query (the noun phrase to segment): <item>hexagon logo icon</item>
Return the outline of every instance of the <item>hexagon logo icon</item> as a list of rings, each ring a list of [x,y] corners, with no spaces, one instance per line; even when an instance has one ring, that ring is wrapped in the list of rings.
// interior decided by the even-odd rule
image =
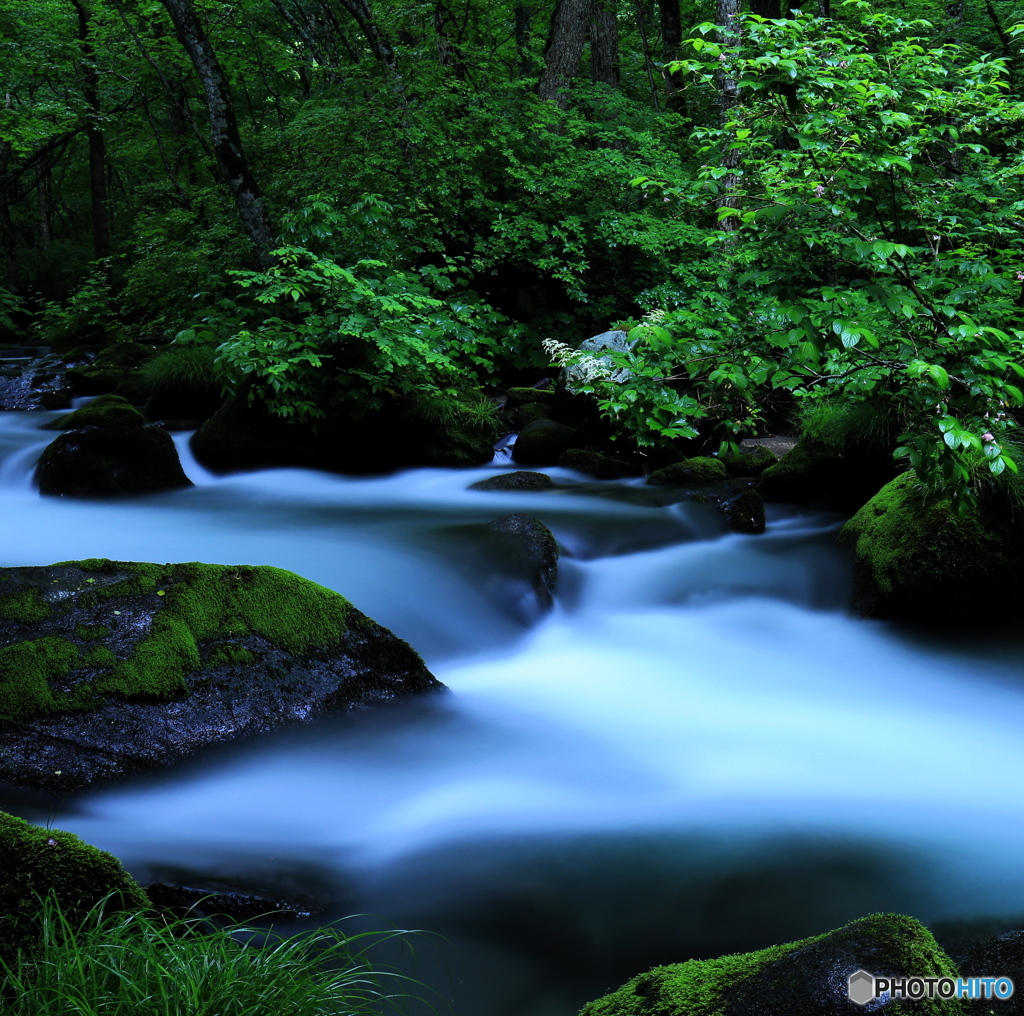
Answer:
[[[856,1004],[863,1006],[875,998],[874,983],[874,976],[863,969],[859,969],[848,977],[848,995],[850,1000]]]

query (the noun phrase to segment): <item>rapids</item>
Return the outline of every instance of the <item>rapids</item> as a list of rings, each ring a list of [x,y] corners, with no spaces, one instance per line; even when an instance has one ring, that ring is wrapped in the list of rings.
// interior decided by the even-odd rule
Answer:
[[[841,518],[772,505],[763,536],[732,535],[711,507],[690,503],[659,507],[638,480],[598,483],[562,469],[545,470],[564,487],[544,493],[467,491],[468,484],[510,466],[503,463],[466,471],[430,469],[368,479],[283,469],[215,478],[192,461],[184,435],[176,438],[193,489],[119,499],[40,498],[31,481],[33,462],[52,436],[37,427],[59,413],[0,414],[0,519],[7,567],[85,558],[279,565],[336,590],[415,647],[451,693],[432,700],[333,718],[223,749],[161,774],[50,804],[19,794],[0,794],[0,807],[76,834],[119,857],[139,879],[230,880],[301,889],[329,902],[324,917],[364,914],[352,927],[417,926],[443,934],[417,944],[417,971],[460,1016],[571,1016],[581,1004],[655,963],[753,948],[823,931],[875,910],[905,911],[926,920],[1024,912],[1024,875],[1017,861],[1024,828],[1018,776],[1024,769],[1024,692],[1019,635],[1002,631],[939,638],[846,615],[849,561],[833,544]],[[464,548],[464,527],[515,511],[534,513],[553,530],[562,548],[556,609],[533,625]]]

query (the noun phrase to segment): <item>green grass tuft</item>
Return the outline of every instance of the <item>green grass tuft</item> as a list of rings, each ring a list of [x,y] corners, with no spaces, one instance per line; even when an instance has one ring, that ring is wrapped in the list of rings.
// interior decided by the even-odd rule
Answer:
[[[168,920],[149,911],[108,914],[100,904],[81,919],[67,917],[52,896],[41,903],[41,939],[32,953],[0,970],[7,977],[2,1000],[5,1016],[252,1016],[352,1016],[403,1011],[417,982],[373,962],[369,954],[374,945],[407,932],[370,933],[348,936],[332,927],[286,936],[242,926],[216,928],[200,917]]]

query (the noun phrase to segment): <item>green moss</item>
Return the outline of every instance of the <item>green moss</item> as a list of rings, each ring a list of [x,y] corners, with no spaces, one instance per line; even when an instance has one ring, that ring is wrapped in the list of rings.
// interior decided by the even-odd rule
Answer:
[[[724,481],[727,477],[726,467],[719,459],[708,457],[693,457],[652,472],[647,481],[651,485],[681,486],[709,484]]]
[[[799,442],[775,464],[768,467],[762,472],[760,490],[766,500],[774,501],[803,502],[821,493],[832,483],[834,475],[842,468],[842,461],[834,451],[821,444],[810,439],[804,439]]]
[[[83,662],[91,667],[98,668],[111,668],[116,665],[117,659],[115,655],[110,649],[105,646],[94,646],[83,656]]]
[[[11,958],[19,948],[30,948],[38,934],[37,921],[41,898],[51,893],[58,898],[66,915],[73,920],[112,892],[118,894],[109,909],[126,908],[139,909],[148,907],[149,902],[144,892],[113,856],[86,844],[71,833],[34,826],[19,818],[0,812],[0,901],[0,958]]]
[[[257,656],[247,648],[230,642],[220,642],[212,645],[207,652],[206,662],[207,666],[247,666],[257,662]]]
[[[507,393],[508,399],[516,402],[525,403],[548,402],[554,399],[555,393],[553,390],[543,389],[539,389],[531,387],[513,387],[508,389]]]
[[[0,720],[11,722],[50,712],[55,707],[55,700],[50,688],[50,681],[65,677],[79,664],[80,656],[78,648],[66,639],[53,636],[45,636],[35,640],[19,642],[0,649]]]
[[[89,404],[45,425],[43,429],[62,430],[87,426],[112,427],[143,425],[145,421],[143,416],[128,401],[117,395],[102,395]]]
[[[840,533],[840,539],[855,544],[855,601],[863,613],[918,618],[928,621],[954,620],[960,622],[995,618],[1012,610],[1019,584],[1017,577],[1022,540],[1011,518],[994,509],[976,508],[961,516],[948,500],[928,498],[914,473],[906,472],[886,485],[852,517]]]
[[[24,589],[0,598],[0,618],[9,619],[22,624],[34,624],[43,620],[50,615],[50,608],[37,589]]]
[[[725,466],[730,476],[759,476],[768,468],[778,462],[778,457],[768,448],[762,445],[757,445],[753,447],[745,447],[736,452],[721,456],[721,460]]]
[[[917,976],[959,976],[955,966],[939,947],[930,933],[913,918],[893,914],[868,916],[829,933],[752,952],[659,967],[633,978],[618,990],[583,1007],[580,1016],[731,1016],[762,1011],[757,1003],[772,1002],[777,1012],[781,1001],[792,1016],[818,1016],[846,1000],[835,995],[846,988],[843,980],[836,983],[828,976],[838,957],[844,964],[858,962],[857,955],[869,966],[874,956],[879,967]],[[913,1013],[922,1016],[951,1016],[965,1012],[959,1001],[934,1000],[907,1002],[894,1000],[884,1010],[894,1016]]]
[[[104,625],[77,625],[74,631],[75,637],[87,642],[102,640],[110,636],[111,632],[110,628]]]

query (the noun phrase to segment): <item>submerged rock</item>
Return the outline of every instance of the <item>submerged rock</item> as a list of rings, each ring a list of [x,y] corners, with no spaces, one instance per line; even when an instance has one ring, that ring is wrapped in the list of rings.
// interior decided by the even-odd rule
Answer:
[[[841,540],[855,545],[853,609],[868,616],[905,619],[940,624],[957,624],[998,620],[1017,615],[1022,583],[1020,562],[1024,556],[1024,536],[1009,510],[978,506],[961,515],[948,500],[928,498],[915,474],[910,470],[888,483],[852,517],[839,534]]]
[[[130,426],[87,426],[65,431],[43,451],[36,469],[40,492],[49,495],[83,495],[133,493],[192,486],[181,466],[173,439],[166,431],[134,425]]]
[[[580,1016],[843,1016],[867,1010],[849,1001],[848,977],[860,969],[878,976],[915,977],[958,977],[957,969],[926,928],[909,916],[876,914],[853,922],[830,933],[745,954],[659,966],[632,979],[619,990],[584,1006]],[[891,1016],[960,1014],[963,1010],[959,1001],[937,999],[916,1001],[893,1000],[883,1008]]]
[[[108,897],[107,912],[114,912],[118,908],[146,908],[150,904],[144,892],[114,856],[83,843],[75,834],[36,826],[0,811],[0,902],[0,959],[12,960],[19,948],[31,949],[39,934],[40,898],[52,893],[60,903],[63,914],[73,924],[85,916],[91,907]]]
[[[336,594],[287,571],[268,567],[113,562],[100,559],[37,567],[0,569],[0,780],[27,789],[67,791],[167,765],[206,746],[265,731],[332,710],[347,710],[442,688],[413,649]]]
[[[488,529],[496,536],[499,552],[515,570],[523,572],[539,606],[545,611],[553,606],[553,595],[557,581],[557,562],[559,555],[558,545],[552,533],[540,520],[526,513],[513,513],[488,524]]]
[[[764,500],[756,490],[747,489],[729,498],[721,503],[721,507],[732,529],[736,532],[750,534],[759,534],[765,532],[766,520]]]

